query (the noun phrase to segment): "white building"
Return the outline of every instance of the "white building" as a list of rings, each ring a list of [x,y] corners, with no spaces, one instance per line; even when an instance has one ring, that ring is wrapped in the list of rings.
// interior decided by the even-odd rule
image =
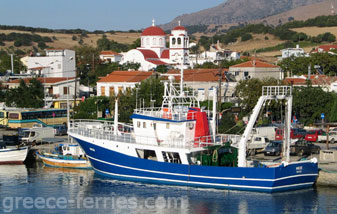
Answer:
[[[301,57],[306,56],[306,57],[310,56],[306,53],[305,53],[304,49],[299,47],[299,45],[296,45],[296,48],[291,48],[283,49],[281,50],[282,56],[278,59],[280,60],[294,56],[295,57]]]
[[[63,49],[46,49],[46,56],[34,56],[30,57],[28,56],[21,58],[22,63],[27,67],[27,73],[34,75],[40,76],[51,77],[76,77],[75,64],[76,66],[75,57],[75,51],[71,50]]]
[[[194,92],[198,100],[201,101],[212,100],[213,96],[213,88],[219,88],[220,78],[219,69],[188,69],[184,71],[184,85],[188,88],[193,89]],[[222,101],[230,101],[234,97],[234,93],[237,83],[230,80],[226,80],[226,76],[224,73],[228,71],[224,68],[222,71],[221,87],[221,91]],[[167,74],[180,74],[180,70],[170,70]],[[175,76],[176,81],[180,81],[180,76]]]
[[[148,71],[154,69],[159,65],[171,65],[175,66],[182,63],[187,67],[189,63],[189,38],[186,29],[182,26],[180,24],[171,31],[171,35],[169,36],[170,46],[168,49],[166,46],[166,35],[164,31],[160,28],[154,25],[154,20],[152,26],[147,28],[142,32],[141,37],[141,47],[131,50],[124,54],[120,64],[133,63],[140,63],[140,67],[139,70]]]
[[[236,81],[245,80],[253,78],[261,79],[261,80],[265,78],[273,78],[282,80],[283,76],[280,67],[275,65],[260,61],[261,60],[252,60],[246,62],[229,67],[229,73],[235,76]]]
[[[212,44],[209,51],[205,51],[199,54],[191,54],[190,57],[190,64],[192,68],[196,65],[201,65],[207,62],[217,63],[218,60],[228,60],[228,61],[240,59],[240,53],[235,51],[232,51],[228,49],[222,49],[220,46],[219,40],[216,45]]]
[[[153,73],[152,72],[136,71],[113,71],[113,72],[104,77],[103,77],[98,81],[97,82],[97,96],[111,96],[116,95],[120,92],[123,92],[129,88],[130,89],[134,88],[138,84],[139,84],[143,81],[151,77]]]
[[[75,94],[75,87],[76,89],[76,94],[78,99],[79,97],[80,88],[79,85],[79,78],[76,80],[73,76],[72,78],[62,77],[57,78],[53,77],[41,77],[36,79],[41,82],[44,88],[45,98],[46,107],[62,108],[66,108],[67,100],[73,105],[73,102]],[[2,84],[5,85],[10,89],[19,87],[21,79],[17,79],[4,83]],[[26,78],[22,80],[28,85],[32,78]]]
[[[101,51],[99,57],[101,62],[103,63],[120,62],[122,58],[122,54],[116,53],[118,52],[110,51]]]

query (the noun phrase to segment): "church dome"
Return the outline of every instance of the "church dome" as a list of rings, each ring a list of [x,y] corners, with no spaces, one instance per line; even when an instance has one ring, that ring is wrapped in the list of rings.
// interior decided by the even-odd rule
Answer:
[[[155,26],[152,26],[147,28],[142,32],[141,36],[164,36],[166,35],[164,31],[159,27]]]
[[[178,25],[180,26],[176,26],[176,27],[172,29],[175,30],[181,30],[186,31],[186,28],[182,26]]]

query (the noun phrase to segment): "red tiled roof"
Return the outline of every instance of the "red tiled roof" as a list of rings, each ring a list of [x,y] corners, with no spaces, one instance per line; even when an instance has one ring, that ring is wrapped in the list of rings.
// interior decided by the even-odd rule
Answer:
[[[48,49],[44,49],[50,51],[54,50],[59,51],[64,50],[66,49],[60,48],[46,48]]]
[[[36,79],[42,83],[42,84],[44,83],[51,84],[61,82],[63,81],[75,79],[74,77],[68,77],[70,78],[62,77],[50,77],[42,78],[44,77],[40,77]],[[7,83],[20,83],[21,79],[14,79],[16,80],[12,80]],[[25,83],[29,83],[32,79],[33,78],[25,78],[23,79]]]
[[[254,61],[249,61],[239,64],[232,66],[230,67],[239,68],[253,67],[266,68],[276,68],[280,67],[278,66],[264,62],[257,60],[256,60],[254,66]]]
[[[145,60],[156,65],[165,65],[168,64],[160,60],[154,60],[149,59]]]
[[[39,67],[30,68],[30,70],[41,70],[45,68],[49,68],[50,67],[41,66]]]
[[[185,30],[186,32],[186,28],[182,26],[175,26],[177,27],[173,28],[173,30]]]
[[[99,81],[96,82],[140,82],[148,78],[153,74],[152,72],[136,71],[114,71],[108,75],[104,77],[101,77]]]
[[[218,69],[186,69],[188,70],[184,70],[184,81],[189,82],[214,82],[219,81],[219,77],[220,78],[218,75],[219,71]],[[171,70],[166,74],[180,74],[180,71],[178,70]],[[180,76],[175,76],[175,78],[178,82],[180,80]],[[222,72],[228,71],[228,69],[223,69]],[[225,80],[225,75],[223,75],[223,80]]]
[[[101,50],[100,55],[119,55],[119,53],[112,51],[102,51]]]
[[[154,59],[156,59],[160,58],[158,56],[154,51],[145,49],[136,49],[138,50],[142,53],[145,59],[150,59],[148,58]]]
[[[325,52],[328,52],[332,50],[337,49],[337,45],[322,45],[320,46],[313,51],[311,52],[318,52],[319,49],[322,49],[324,53]]]
[[[152,26],[147,28],[142,32],[141,36],[164,36],[166,35],[164,31],[159,27],[155,26]]]
[[[332,77],[324,75],[311,75],[310,78],[312,85],[329,85],[332,83],[337,81],[337,77]],[[284,81],[285,83],[293,85],[306,85],[307,77],[307,75],[304,75],[300,77],[287,77]]]
[[[161,54],[161,58],[169,59],[169,50],[164,50]]]

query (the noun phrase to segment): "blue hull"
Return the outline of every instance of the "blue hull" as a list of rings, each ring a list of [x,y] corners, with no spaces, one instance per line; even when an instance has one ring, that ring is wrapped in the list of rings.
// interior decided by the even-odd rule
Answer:
[[[260,167],[255,168],[203,166],[178,164],[154,161],[133,157],[103,148],[79,139],[76,139],[90,159],[92,166],[98,174],[121,180],[173,185],[191,186],[195,187],[227,189],[266,192],[270,193],[291,190],[301,189],[311,187],[316,180],[318,173],[318,163],[305,162],[291,164],[286,167],[282,165],[274,168]]]

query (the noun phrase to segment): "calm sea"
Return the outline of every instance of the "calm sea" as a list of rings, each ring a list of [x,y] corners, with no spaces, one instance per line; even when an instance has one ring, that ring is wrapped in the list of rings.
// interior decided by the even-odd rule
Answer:
[[[249,213],[264,214],[276,214],[280,213],[293,214],[320,213],[324,214],[337,213],[337,189],[320,187],[304,190],[284,193],[270,194],[234,191],[229,191],[153,185],[139,183],[116,181],[95,174],[89,170],[72,170],[49,168],[38,164],[31,166],[0,166],[0,213],[60,213],[64,214],[71,213],[156,213],[160,214],[167,213],[171,214],[178,213],[194,213],[198,214],[209,213],[217,213],[244,214]]]

